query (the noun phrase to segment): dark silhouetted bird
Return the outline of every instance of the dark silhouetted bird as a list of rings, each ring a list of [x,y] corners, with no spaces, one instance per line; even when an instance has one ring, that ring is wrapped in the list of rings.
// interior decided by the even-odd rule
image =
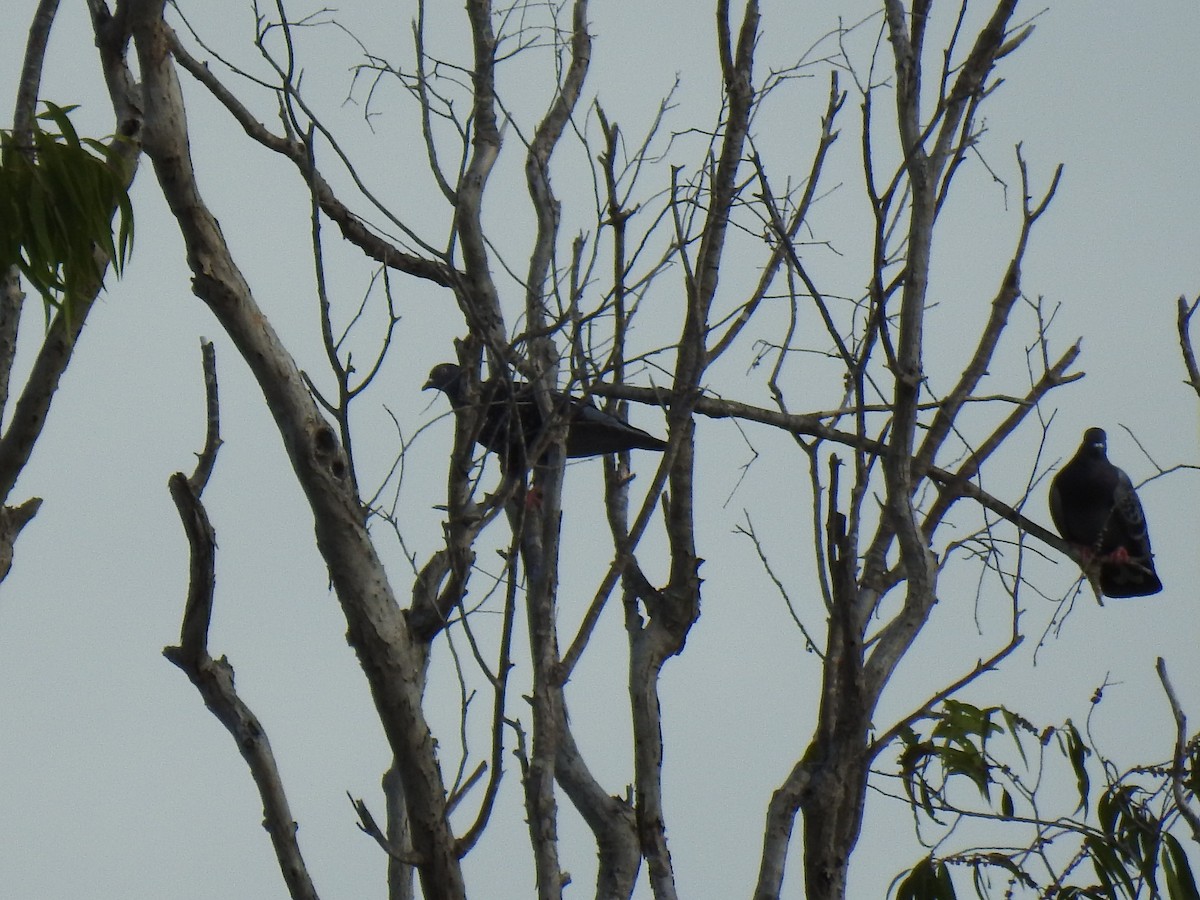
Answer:
[[[1052,480],[1049,497],[1052,518],[1061,536],[1076,550],[1081,566],[1098,593],[1114,598],[1146,596],[1160,592],[1162,585],[1156,573],[1143,509],[1127,474],[1109,461],[1106,454],[1106,434],[1101,428],[1088,428],[1076,454]]]
[[[503,468],[512,471],[528,468],[525,464],[526,450],[538,442],[544,429],[543,417],[530,386],[514,381],[511,393],[503,380],[492,378],[480,386],[480,401],[486,408],[476,442],[499,455]],[[635,449],[663,451],[667,443],[604,412],[589,402],[557,391],[550,391],[550,399],[556,411],[561,410],[567,425],[565,444],[566,456],[574,458],[596,456]],[[441,363],[432,369],[422,389],[436,389],[445,393],[454,409],[462,409],[468,405],[463,373],[456,363]]]

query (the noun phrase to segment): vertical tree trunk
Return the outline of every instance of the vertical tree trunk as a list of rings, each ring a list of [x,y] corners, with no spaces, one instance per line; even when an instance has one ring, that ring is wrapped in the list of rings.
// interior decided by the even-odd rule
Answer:
[[[395,759],[385,773],[382,780],[386,812],[386,836],[390,847],[411,851],[412,842],[404,800],[404,786]],[[387,863],[387,900],[414,900],[414,867],[389,856]]]
[[[673,865],[666,837],[665,814],[662,801],[663,746],[660,703],[657,689],[659,676],[664,658],[657,628],[652,624],[642,628],[635,623],[631,628],[629,684],[634,740],[635,802],[638,836],[642,854],[647,863],[651,886],[655,900],[675,900],[676,894]],[[627,619],[638,620],[635,602],[627,605]]]
[[[805,788],[801,795],[806,896],[809,900],[845,900],[846,884],[849,860],[860,833],[869,765],[868,742],[871,712],[863,690],[863,655],[861,638],[849,614],[852,607],[843,596],[838,599],[828,633],[818,730],[801,764],[806,770]]]
[[[557,806],[555,795],[555,770],[561,739],[561,730],[567,719],[563,710],[562,688],[557,682],[558,646],[555,615],[558,527],[562,476],[561,451],[556,448],[548,456],[559,459],[559,465],[548,468],[548,477],[540,484],[545,511],[525,510],[513,516],[521,530],[522,556],[525,562],[528,587],[526,602],[533,673],[532,716],[532,745],[524,775],[525,802],[531,844],[533,848],[539,900],[560,900],[564,886],[558,851]],[[525,496],[519,493],[517,503],[525,502]]]

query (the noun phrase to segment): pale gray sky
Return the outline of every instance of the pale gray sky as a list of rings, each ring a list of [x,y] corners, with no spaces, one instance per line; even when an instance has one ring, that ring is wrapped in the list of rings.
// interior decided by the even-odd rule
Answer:
[[[177,236],[147,165],[135,186],[138,237],[131,266],[95,310],[16,499],[38,494],[46,503],[17,545],[15,568],[0,590],[0,892],[13,897],[285,897],[251,780],[230,738],[159,650],[176,641],[186,583],[186,545],[165,485],[170,472],[190,469],[204,434],[198,336],[217,340],[225,444],[206,500],[219,537],[218,595],[210,648],[233,662],[240,692],[266,725],[284,776],[310,870],[327,900],[383,896],[381,852],[355,829],[346,790],[376,808],[387,751],[312,539],[311,519],[254,382],[190,287]],[[985,159],[1007,179],[1010,211],[1019,205],[1012,145],[1021,140],[1037,188],[1061,160],[1067,169],[1055,202],[1035,231],[1024,269],[1024,291],[1061,307],[1053,331],[1059,352],[1082,335],[1084,380],[1052,394],[1051,458],[1071,455],[1085,426],[1107,427],[1112,458],[1138,482],[1155,471],[1121,427],[1129,426],[1160,465],[1199,461],[1197,398],[1185,389],[1174,331],[1175,297],[1200,291],[1200,91],[1200,10],[1194,2],[1122,3],[1052,3],[1024,48],[1001,66],[1005,82],[986,111]],[[782,436],[748,432],[761,456],[738,486],[750,450],[731,425],[701,423],[716,449],[704,451],[703,614],[683,654],[664,668],[667,816],[681,897],[744,897],[757,871],[765,804],[807,742],[819,668],[736,529],[746,508],[813,629],[823,622],[812,574],[803,460]],[[1030,656],[1055,606],[1030,596],[1026,648],[969,696],[980,703],[1006,702],[1045,725],[1086,716],[1092,691],[1111,676],[1097,731],[1123,762],[1165,759],[1170,750],[1169,713],[1151,668],[1165,656],[1184,704],[1200,722],[1195,546],[1200,481],[1183,473],[1142,490],[1165,592],[1147,600],[1079,604],[1056,641]],[[296,176],[234,130],[210,101],[187,86],[199,179],[263,306],[305,369],[323,383],[304,194]],[[640,134],[678,71],[683,86],[669,128],[708,127],[715,98],[713,17],[705,1],[674,0],[652,4],[593,3],[594,88],[628,134]],[[930,376],[945,387],[966,350],[961,321],[982,315],[1016,228],[1002,189],[972,162],[939,245],[930,334],[939,349]],[[361,406],[360,461],[370,477],[384,472],[397,443],[382,405],[398,414],[406,438],[446,409],[417,388],[463,328],[449,297],[419,283],[397,282],[403,316],[395,356]],[[376,138],[361,127],[361,107],[344,106],[353,46],[327,31],[337,50],[308,76],[331,121],[357,135],[350,147],[389,201],[441,237],[446,212],[426,182],[423,155],[405,155],[413,120],[393,89],[381,94]],[[598,777],[616,794],[630,781],[623,630],[614,602],[572,684],[572,723]],[[936,616],[884,701],[884,715],[901,715],[996,644],[975,634],[973,570],[943,582]],[[865,281],[856,97],[851,93],[827,183],[842,185],[820,204],[812,222],[843,256],[813,254],[814,270],[854,294]],[[43,97],[81,105],[79,128],[97,136],[111,128],[83,3],[67,3],[56,26]],[[501,900],[533,895],[515,766],[506,777],[499,820],[465,864],[477,897]],[[603,538],[598,463],[571,467],[565,529],[564,619],[584,608],[607,556],[592,549]],[[755,136],[769,163],[804,173],[829,85],[821,68],[765,114]],[[401,494],[419,558],[434,550],[450,424],[444,419],[418,438]],[[871,805],[853,873],[854,896],[881,897],[889,878],[917,859],[920,848],[895,836],[909,821]],[[759,74],[792,61],[837,23],[828,3],[765,2]],[[339,14],[376,49],[408,64],[410,4],[363,4]],[[205,34],[253,65],[247,3],[184,4]],[[448,771],[457,763],[457,687],[444,650],[437,651],[429,707]],[[575,898],[593,894],[594,849],[565,802],[561,825]],[[748,343],[717,370],[725,396],[768,404]],[[1015,500],[1036,446],[1036,430],[1020,431],[988,489]],[[21,2],[0,37],[0,84],[9,110],[31,2]],[[994,390],[1020,390],[1032,319],[1015,322]],[[508,199],[489,202],[518,261],[527,209],[522,177]],[[335,249],[335,290],[356,303],[368,273]],[[1075,571],[1054,556],[1036,567],[1040,586],[1054,598],[1068,591]],[[411,574],[397,546],[382,536],[398,596],[406,596]],[[586,199],[591,188],[565,163],[555,176],[561,194]],[[862,63],[878,29],[874,24],[851,37]],[[511,139],[501,171],[520,173],[519,144]],[[757,272],[729,268],[729,296]],[[434,5],[431,18],[460,19],[460,4]],[[661,434],[661,417],[641,410],[635,423]],[[667,277],[654,298],[668,307],[678,281]],[[1028,511],[1048,525],[1042,485]],[[694,162],[695,139],[672,148],[679,161]],[[796,364],[793,402],[799,404],[807,369]],[[872,4],[840,3],[847,23]],[[798,849],[788,883],[800,897]],[[31,316],[25,348],[41,325]]]

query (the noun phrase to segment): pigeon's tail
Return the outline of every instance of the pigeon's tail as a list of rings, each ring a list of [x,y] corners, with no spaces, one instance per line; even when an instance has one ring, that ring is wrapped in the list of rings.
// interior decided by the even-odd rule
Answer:
[[[569,457],[580,457],[595,456],[637,449],[663,452],[667,446],[667,442],[629,424],[587,403],[576,401],[573,405],[568,429],[566,452]]]
[[[634,434],[629,436],[629,449],[636,449],[661,452],[666,450],[668,442],[635,428],[630,427]]]
[[[661,452],[667,448],[667,442],[607,415],[604,422],[595,422],[590,416],[575,418],[568,432],[566,452],[569,457],[588,457],[637,449]]]
[[[1152,565],[1132,561],[1124,563],[1105,563],[1100,566],[1099,581],[1100,587],[1105,596],[1116,599],[1147,596],[1159,593],[1162,589],[1162,584]]]

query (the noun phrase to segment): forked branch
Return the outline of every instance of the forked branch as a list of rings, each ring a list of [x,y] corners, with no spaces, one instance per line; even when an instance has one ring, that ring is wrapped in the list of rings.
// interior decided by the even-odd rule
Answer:
[[[233,666],[223,657],[215,661],[208,651],[208,635],[214,601],[216,545],[214,531],[201,498],[210,477],[220,444],[218,395],[213,345],[203,343],[203,359],[207,417],[206,438],[195,472],[189,477],[178,471],[169,480],[170,491],[188,539],[190,553],[188,593],[178,646],[164,648],[163,655],[189,677],[211,712],[230,733],[247,764],[263,804],[263,824],[271,839],[283,877],[294,900],[315,900],[318,896],[307,869],[296,838],[297,825],[292,817],[280,774],[263,726],[235,691]]]

